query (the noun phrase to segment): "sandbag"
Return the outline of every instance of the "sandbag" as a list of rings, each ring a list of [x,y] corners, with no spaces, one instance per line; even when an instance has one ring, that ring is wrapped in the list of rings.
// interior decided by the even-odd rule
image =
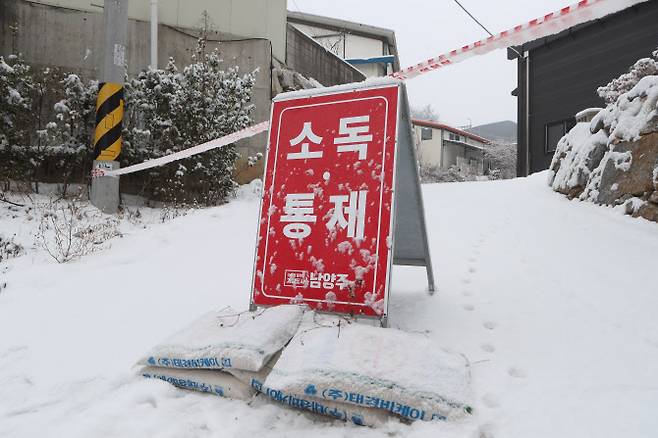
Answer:
[[[170,368],[195,369],[228,369],[233,368],[252,371],[259,371],[267,361],[289,341],[296,331],[306,307],[294,305],[282,305],[253,312],[237,313],[230,308],[219,312],[206,313],[190,325],[157,346],[138,363],[142,365]]]
[[[355,323],[336,316],[321,315],[308,311],[295,336],[284,350],[262,385],[267,388],[275,388],[285,394],[302,394],[306,397],[384,410],[410,420],[443,420],[456,418],[472,411],[467,403],[470,395],[470,377],[467,362],[462,356],[439,348],[423,335],[408,333],[393,329],[386,329]]]
[[[208,393],[227,398],[246,400],[250,399],[256,391],[248,385],[244,383],[231,374],[221,371],[213,370],[183,369],[148,367],[144,367],[138,372],[145,378],[159,379],[181,388]]]
[[[245,384],[274,401],[284,405],[352,423],[356,425],[375,427],[381,426],[392,418],[387,412],[380,410],[326,400],[322,400],[312,397],[286,393],[282,391],[264,386],[263,382],[278,359],[279,353],[259,372],[252,372],[233,369],[228,371]]]

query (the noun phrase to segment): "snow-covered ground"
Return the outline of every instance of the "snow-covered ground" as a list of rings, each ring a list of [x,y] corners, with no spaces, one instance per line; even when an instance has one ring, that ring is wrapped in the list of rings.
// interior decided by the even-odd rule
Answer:
[[[389,312],[392,326],[411,331],[427,332],[437,344],[463,352],[472,363],[475,415],[459,423],[417,423],[409,426],[393,422],[378,430],[332,422],[269,403],[260,397],[248,403],[178,390],[165,383],[137,378],[131,366],[151,347],[204,312],[229,305],[237,309],[247,308],[258,208],[255,198],[243,197],[221,207],[197,211],[165,223],[145,220],[149,225],[122,223],[123,238],[113,238],[109,249],[67,264],[56,264],[42,250],[27,248],[27,255],[0,264],[0,283],[8,283],[0,292],[0,437],[90,437],[304,436],[513,437],[655,437],[658,430],[658,279],[657,274],[658,224],[628,217],[611,209],[565,199],[547,186],[545,172],[526,179],[424,186],[427,219],[439,292],[433,296],[426,294],[423,269],[395,267]],[[37,222],[9,212],[5,204],[0,204],[0,233],[27,245]]]

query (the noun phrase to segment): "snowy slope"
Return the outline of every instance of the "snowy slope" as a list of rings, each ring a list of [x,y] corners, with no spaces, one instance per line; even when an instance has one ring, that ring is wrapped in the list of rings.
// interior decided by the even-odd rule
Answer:
[[[10,268],[3,278],[9,286],[0,293],[0,437],[64,436],[77,437],[294,436],[523,437],[654,437],[658,426],[658,331],[655,256],[658,252],[658,225],[624,216],[611,209],[566,200],[545,185],[546,173],[523,179],[498,182],[427,185],[424,189],[433,260],[440,291],[433,297],[426,295],[422,268],[395,268],[391,301],[391,324],[406,330],[428,332],[436,344],[462,351],[472,361],[476,415],[462,423],[389,424],[381,431],[325,421],[257,399],[248,404],[175,389],[160,381],[145,381],[133,376],[132,364],[151,347],[204,312],[229,305],[241,310],[247,307],[258,205],[254,199],[240,199],[222,207],[196,212],[166,223],[131,229],[124,237],[113,240],[111,249],[65,265],[57,265],[35,250],[3,264]],[[0,231],[13,230],[24,237],[31,225],[0,216]]]

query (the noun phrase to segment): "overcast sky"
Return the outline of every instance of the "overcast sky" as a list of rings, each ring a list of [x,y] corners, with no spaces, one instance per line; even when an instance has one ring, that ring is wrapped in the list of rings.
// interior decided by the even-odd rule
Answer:
[[[389,0],[288,0],[288,10],[311,13],[393,29],[396,34],[401,65],[405,67],[488,36],[451,0],[407,0],[396,2]],[[490,54],[470,59],[456,65],[418,77],[408,82],[411,105],[418,108],[430,103],[444,122],[457,126],[472,124],[476,125],[505,120],[516,121],[516,98],[509,94],[516,86],[516,63],[507,60],[505,50],[498,50]],[[494,34],[574,2],[574,0],[460,0],[460,2]]]

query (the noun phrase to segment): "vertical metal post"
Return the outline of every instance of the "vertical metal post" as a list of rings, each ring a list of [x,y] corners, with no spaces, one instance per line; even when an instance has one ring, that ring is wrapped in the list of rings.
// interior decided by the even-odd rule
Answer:
[[[105,0],[103,16],[104,20],[104,54],[101,65],[101,72],[97,105],[96,126],[94,142],[96,158],[93,163],[94,168],[109,169],[116,169],[120,166],[116,160],[121,150],[121,125],[124,105],[123,88],[126,60],[126,49],[128,18],[128,0]],[[112,214],[117,212],[119,204],[119,177],[101,177],[92,179],[90,198],[92,203],[103,212]]]
[[[150,37],[150,50],[151,60],[150,64],[151,68],[156,69],[158,68],[158,0],[151,0],[150,5],[151,3],[150,30],[151,30]]]

